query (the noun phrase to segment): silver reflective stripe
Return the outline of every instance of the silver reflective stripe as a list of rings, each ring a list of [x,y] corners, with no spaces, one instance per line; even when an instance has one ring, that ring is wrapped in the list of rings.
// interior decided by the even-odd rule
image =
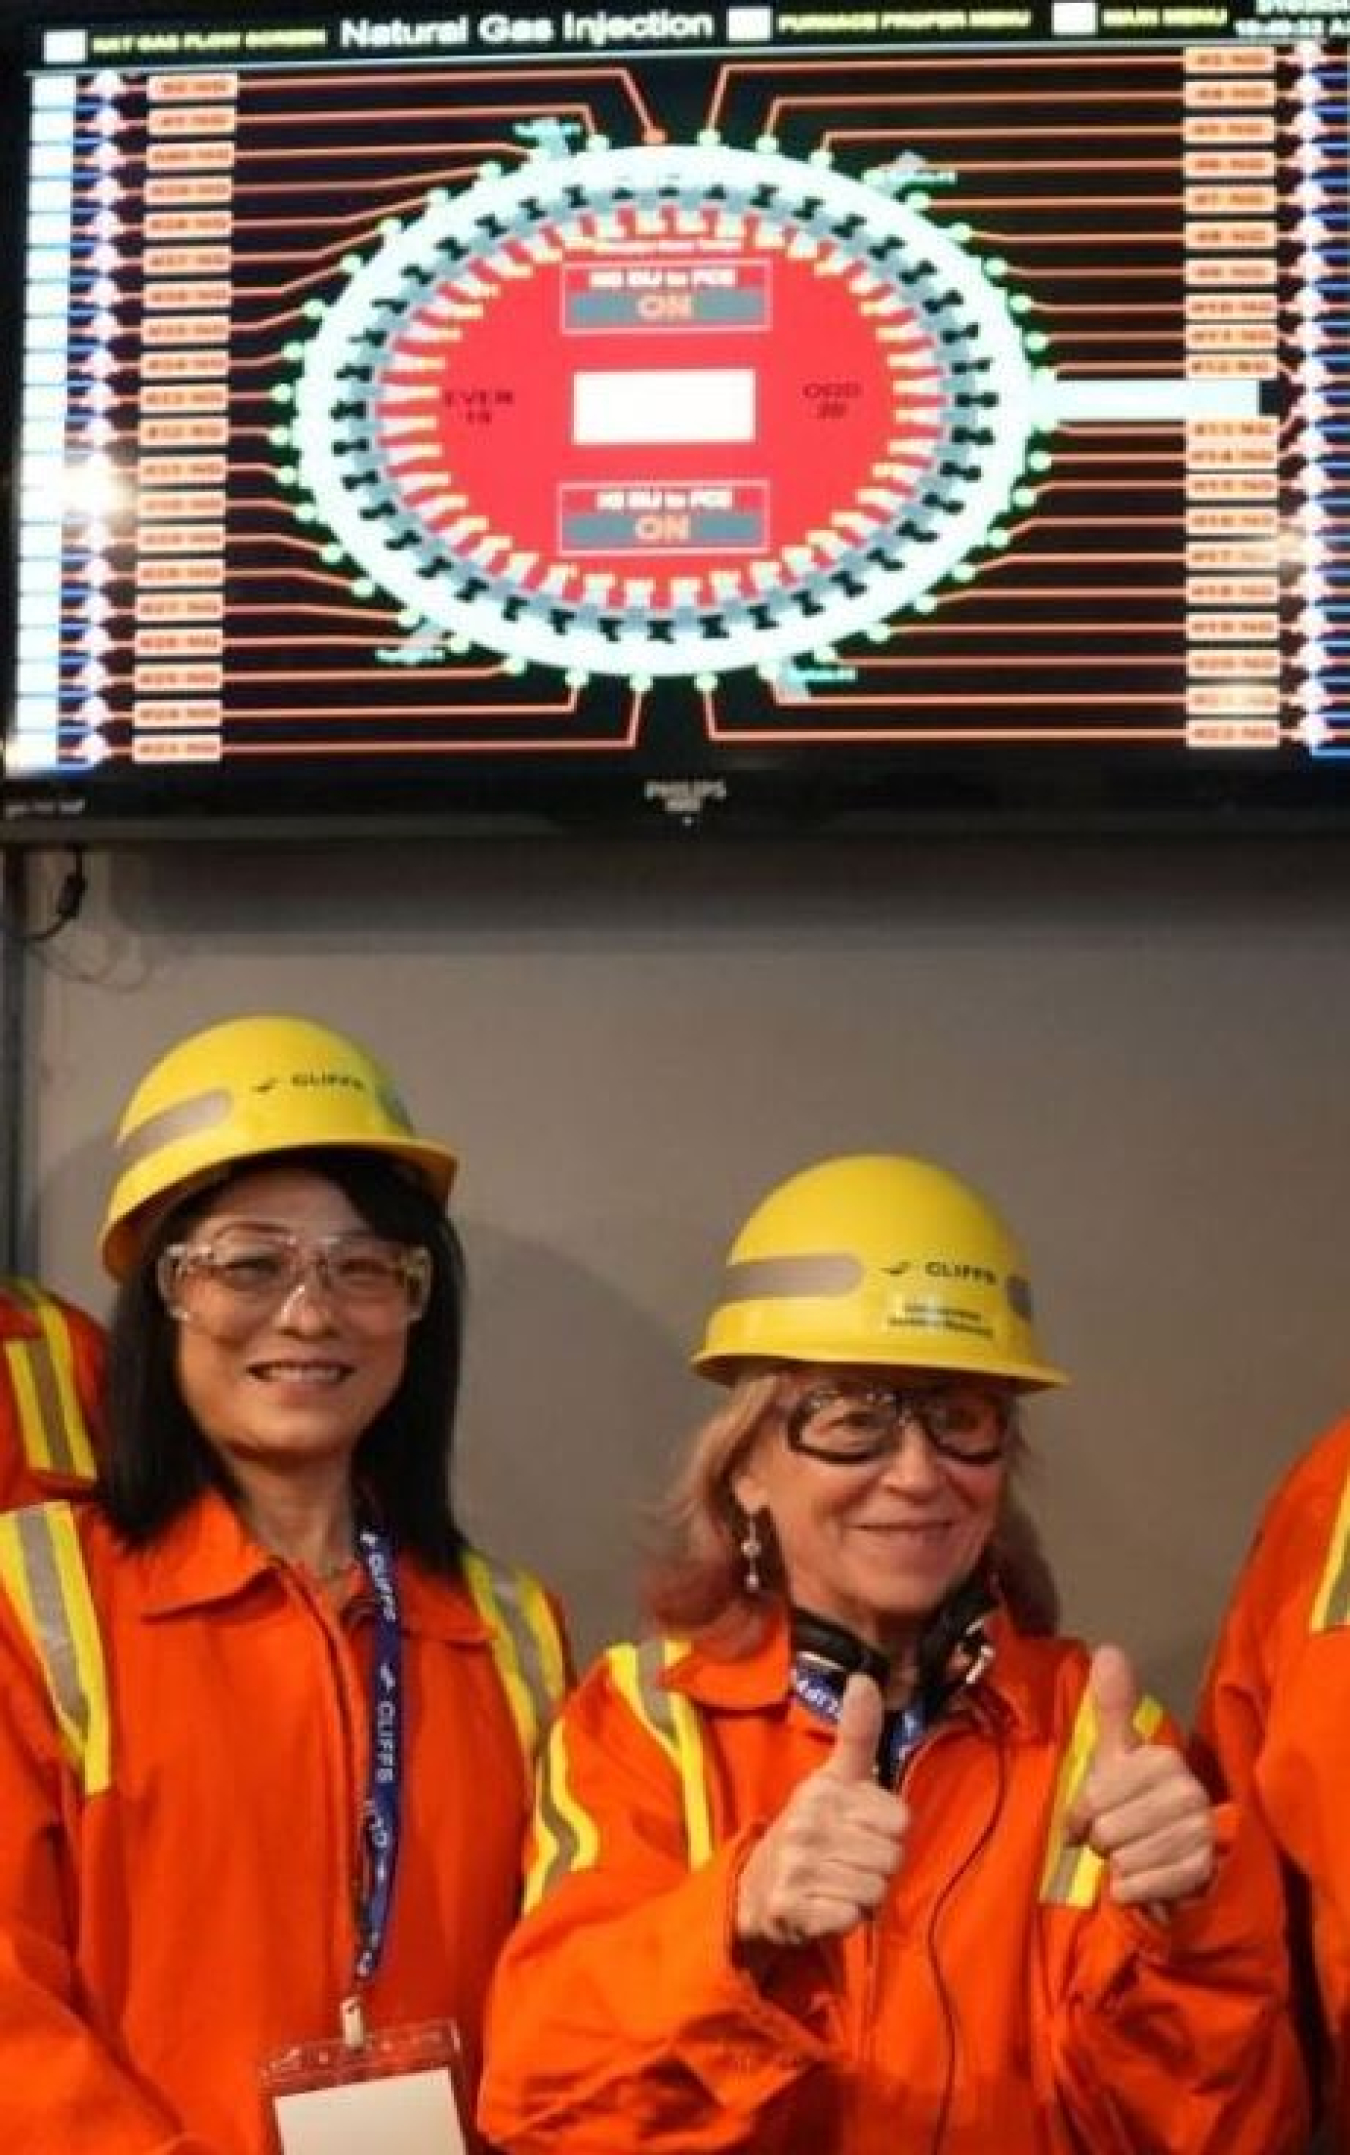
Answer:
[[[526,1876],[523,1906],[532,1909],[560,1877],[575,1871],[593,1868],[599,1860],[600,1837],[597,1823],[584,1808],[570,1787],[565,1725],[560,1722],[554,1725],[546,1743],[538,1777],[532,1858]]]
[[[58,1369],[51,1334],[53,1326],[68,1340],[64,1317],[46,1295],[26,1281],[10,1279],[6,1292],[39,1323],[39,1336],[6,1340],[4,1344],[18,1410],[25,1455],[31,1467],[90,1477],[94,1472],[93,1448],[74,1380],[73,1362],[65,1385]]]
[[[807,1255],[743,1260],[727,1266],[721,1300],[727,1303],[747,1300],[842,1296],[855,1291],[864,1281],[864,1267],[858,1258],[848,1253],[823,1253]]]
[[[110,1706],[102,1643],[73,1508],[68,1502],[55,1501],[0,1516],[0,1575],[40,1662],[63,1743],[88,1796],[110,1786]]]
[[[655,1732],[670,1746],[675,1747],[677,1735],[673,1696],[662,1681],[667,1666],[668,1656],[666,1641],[659,1637],[645,1637],[638,1645],[636,1653],[636,1672],[644,1715]]]
[[[45,1440],[45,1449],[54,1464],[69,1472],[74,1470],[73,1439],[63,1414],[50,1349],[43,1339],[24,1342],[38,1413]],[[26,1445],[31,1460],[33,1447]]]
[[[1309,1627],[1316,1630],[1327,1630],[1345,1626],[1350,1620],[1350,1550],[1342,1549],[1339,1564],[1328,1580],[1324,1596],[1319,1597],[1323,1604],[1318,1622]]]
[[[44,1665],[57,1709],[87,1743],[89,1724],[89,1702],[84,1694],[73,1636],[67,1620],[59,1571],[47,1521],[41,1507],[30,1507],[16,1515],[15,1523],[30,1584],[33,1612],[42,1648]]]
[[[1350,1622],[1350,1475],[1341,1492],[1320,1580],[1310,1608],[1309,1629],[1313,1634],[1345,1626]]]
[[[636,1646],[620,1645],[609,1649],[606,1657],[615,1686],[635,1714],[663,1748],[677,1776],[682,1794],[688,1859],[692,1869],[701,1866],[711,1855],[713,1840],[707,1768],[700,1712],[690,1698],[668,1687],[664,1677],[687,1653],[687,1640],[649,1637]]]
[[[231,1116],[234,1097],[228,1089],[219,1086],[153,1115],[120,1138],[116,1146],[118,1173],[125,1173],[173,1143],[218,1127]]]
[[[466,1550],[461,1557],[462,1571],[474,1602],[488,1627],[494,1658],[515,1719],[527,1764],[532,1764],[549,1717],[566,1687],[566,1658],[558,1625],[544,1590],[530,1574],[498,1563],[475,1550]]]
[[[522,1575],[508,1568],[490,1564],[498,1603],[509,1626],[522,1676],[536,1704],[539,1726],[543,1727],[560,1693],[544,1667],[542,1643],[522,1600]]]

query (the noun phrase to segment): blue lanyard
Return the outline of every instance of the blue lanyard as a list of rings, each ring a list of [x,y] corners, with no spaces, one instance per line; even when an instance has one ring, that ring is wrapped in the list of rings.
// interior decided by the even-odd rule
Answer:
[[[894,1786],[903,1767],[926,1732],[927,1721],[921,1704],[916,1701],[897,1712],[887,1714],[882,1741],[885,1785]],[[832,1724],[837,1723],[840,1713],[840,1695],[836,1686],[808,1664],[795,1660],[792,1675],[794,1694],[812,1713]]]
[[[358,1908],[358,1947],[354,1971],[359,1984],[370,1980],[379,1964],[388,1928],[401,1827],[402,1779],[402,1647],[393,1548],[387,1537],[372,1527],[362,1527],[357,1535],[357,1550],[375,1599],[374,1693],[371,1718],[371,1743],[366,1795],[362,1815],[362,1877]]]

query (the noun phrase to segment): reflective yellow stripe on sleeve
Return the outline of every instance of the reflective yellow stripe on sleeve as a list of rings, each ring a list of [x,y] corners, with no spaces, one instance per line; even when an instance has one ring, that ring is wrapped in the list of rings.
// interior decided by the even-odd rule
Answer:
[[[1091,1765],[1097,1739],[1097,1718],[1091,1695],[1085,1690],[1062,1758],[1057,1784],[1047,1851],[1039,1895],[1040,1902],[1084,1908],[1092,1906],[1097,1898],[1104,1860],[1088,1847],[1065,1840],[1064,1822],[1081,1789]],[[1134,1727],[1145,1741],[1151,1739],[1162,1722],[1162,1710],[1157,1701],[1145,1695],[1135,1712]]]
[[[547,1721],[566,1688],[566,1659],[558,1623],[542,1585],[528,1572],[499,1564],[476,1551],[466,1549],[461,1558],[462,1572],[475,1605],[488,1628],[493,1658],[509,1704],[527,1766],[532,1772]]]
[[[0,1576],[42,1666],[62,1740],[87,1796],[107,1790],[111,1773],[108,1687],[102,1642],[72,1508],[64,1500],[28,1507],[0,1517]]]
[[[549,1734],[542,1757],[533,1826],[533,1850],[525,1881],[523,1905],[526,1912],[535,1906],[564,1875],[595,1867],[600,1850],[597,1826],[572,1792],[569,1779],[565,1724],[559,1722]]]
[[[1315,1634],[1350,1625],[1350,1477],[1346,1478],[1328,1547],[1325,1564],[1311,1608],[1308,1630]]]
[[[31,1468],[93,1480],[95,1470],[94,1450],[76,1385],[74,1354],[69,1328],[62,1312],[43,1291],[28,1281],[9,1279],[5,1290],[40,1327],[38,1337],[6,1339],[3,1344],[6,1366],[16,1406],[24,1454]]]
[[[688,1861],[692,1869],[704,1863],[713,1851],[705,1755],[697,1710],[687,1698],[664,1687],[661,1676],[687,1652],[683,1640],[649,1639],[636,1646],[629,1644],[612,1647],[606,1656],[615,1686],[634,1714],[665,1751],[679,1779],[683,1803]]]

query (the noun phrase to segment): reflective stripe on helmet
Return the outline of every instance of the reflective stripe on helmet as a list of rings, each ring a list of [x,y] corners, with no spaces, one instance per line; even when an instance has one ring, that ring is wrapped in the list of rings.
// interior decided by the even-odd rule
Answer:
[[[492,1656],[515,1723],[527,1769],[532,1772],[543,1732],[553,1709],[565,1692],[567,1681],[566,1657],[559,1625],[543,1588],[530,1573],[500,1564],[469,1549],[461,1557],[461,1571],[477,1610],[488,1628]]]
[[[227,1087],[215,1086],[199,1094],[159,1111],[118,1136],[114,1148],[118,1174],[125,1174],[140,1166],[168,1146],[227,1124],[234,1110],[233,1096]]]
[[[102,1642],[72,1508],[66,1501],[54,1501],[0,1516],[0,1576],[42,1668],[65,1749],[87,1796],[96,1795],[110,1786],[111,1756],[108,1689]]]
[[[729,1264],[724,1275],[722,1304],[757,1299],[770,1300],[852,1294],[862,1285],[865,1269],[857,1257],[844,1253],[825,1253],[777,1257],[752,1258]]]
[[[682,1794],[688,1859],[691,1867],[702,1865],[713,1851],[705,1755],[698,1711],[691,1701],[665,1687],[662,1675],[687,1653],[687,1641],[672,1639],[649,1639],[636,1646],[629,1644],[614,1646],[605,1655],[615,1687],[639,1721],[664,1750],[678,1778]]]
[[[1098,1896],[1104,1859],[1086,1845],[1065,1839],[1065,1820],[1082,1789],[1092,1763],[1098,1739],[1097,1711],[1089,1689],[1085,1689],[1061,1760],[1047,1851],[1039,1892],[1039,1901],[1083,1909],[1093,1905]],[[1162,1709],[1156,1700],[1145,1695],[1135,1711],[1133,1726],[1144,1741],[1150,1740],[1162,1722]]]
[[[23,1453],[31,1468],[92,1481],[96,1471],[93,1444],[78,1393],[72,1342],[64,1314],[51,1298],[29,1282],[11,1278],[6,1281],[6,1294],[40,1326],[37,1337],[7,1339],[3,1342],[5,1362],[16,1407]]]

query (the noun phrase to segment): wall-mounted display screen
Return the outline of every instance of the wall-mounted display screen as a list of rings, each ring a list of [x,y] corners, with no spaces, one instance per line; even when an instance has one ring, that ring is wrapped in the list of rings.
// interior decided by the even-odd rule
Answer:
[[[14,386],[2,837],[141,826],[164,833],[245,818],[452,819],[497,813],[715,823],[747,816],[1269,820],[1350,815],[1350,168],[1345,15],[1317,0],[916,0],[898,7],[279,8],[243,1],[135,13],[28,8],[14,27],[12,224],[2,264]]]

